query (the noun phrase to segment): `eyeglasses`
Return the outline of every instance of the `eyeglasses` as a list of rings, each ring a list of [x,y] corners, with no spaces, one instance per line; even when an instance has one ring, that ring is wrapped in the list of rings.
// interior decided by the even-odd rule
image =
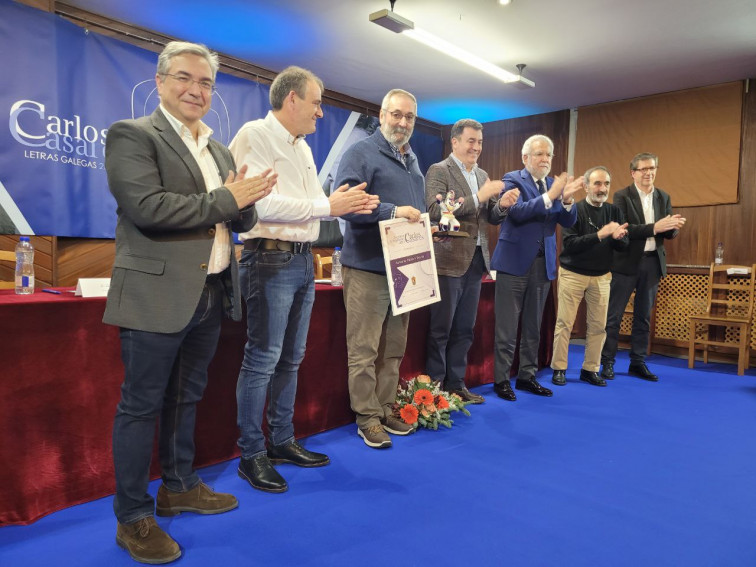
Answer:
[[[408,124],[414,123],[417,117],[413,114],[409,113],[410,114],[404,114],[398,111],[394,111],[392,112],[386,111],[395,121],[400,122],[404,118]]]
[[[194,83],[197,83],[200,89],[206,92],[211,93],[216,92],[216,87],[214,83],[210,81],[204,80],[195,80],[190,77],[186,75],[179,75],[167,73],[162,73],[163,76],[168,76],[172,78],[188,88]]]
[[[640,172],[644,174],[648,173],[652,173],[656,171],[658,167],[647,167],[643,168],[634,168],[633,171],[636,172]]]

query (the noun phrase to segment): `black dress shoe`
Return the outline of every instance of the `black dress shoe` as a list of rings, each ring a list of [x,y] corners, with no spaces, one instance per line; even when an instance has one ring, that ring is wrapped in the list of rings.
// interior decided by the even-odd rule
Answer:
[[[327,455],[320,453],[312,452],[299,445],[296,440],[290,443],[279,446],[270,446],[267,451],[268,458],[271,462],[276,464],[283,463],[288,463],[307,468],[324,466],[330,463],[330,459]]]
[[[530,392],[536,395],[549,397],[553,395],[551,390],[540,385],[535,378],[529,379],[521,379],[517,378],[515,385],[516,390],[522,390]]]
[[[652,373],[643,361],[638,363],[631,363],[628,369],[628,373],[639,377],[645,380],[651,381],[655,382],[658,381],[658,376]]]
[[[552,383],[561,386],[566,385],[566,370],[554,370],[552,377]]]
[[[494,383],[494,392],[501,398],[510,401],[516,401],[516,396],[510,385],[509,379],[508,379],[501,383]]]
[[[249,482],[252,487],[266,492],[277,493],[285,492],[288,488],[287,483],[272,465],[266,454],[261,454],[251,459],[240,459],[238,471],[238,475]]]
[[[451,394],[455,394],[460,397],[464,401],[473,404],[482,404],[486,401],[484,397],[473,393],[469,391],[466,387],[462,387],[462,388],[455,390],[450,391]]]
[[[580,375],[579,379],[590,384],[597,386],[606,386],[607,384],[605,380],[598,375],[598,373],[585,370],[586,369],[581,369]]]
[[[610,362],[605,362],[602,367],[601,373],[601,377],[607,380],[611,380],[614,379],[614,369],[613,367],[614,363]]]

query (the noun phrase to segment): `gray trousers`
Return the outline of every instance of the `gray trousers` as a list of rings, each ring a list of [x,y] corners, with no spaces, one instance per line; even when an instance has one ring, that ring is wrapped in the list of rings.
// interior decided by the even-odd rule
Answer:
[[[346,314],[346,327],[350,400],[352,409],[355,413],[358,427],[363,428],[380,425],[380,420],[391,415],[396,396],[399,379],[399,368],[405,352],[410,313],[392,316],[387,276],[343,266],[343,289]]]
[[[495,287],[495,313],[494,380],[497,385],[509,380],[517,339],[518,324],[521,320],[521,330],[518,379],[525,380],[534,379],[538,366],[538,355],[541,323],[543,311],[550,287],[550,281],[547,276],[544,257],[540,256],[535,258],[527,272],[522,277],[497,271]]]

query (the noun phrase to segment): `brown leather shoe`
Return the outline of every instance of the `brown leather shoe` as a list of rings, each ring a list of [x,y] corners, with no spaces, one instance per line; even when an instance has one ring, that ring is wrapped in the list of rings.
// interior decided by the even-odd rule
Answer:
[[[164,531],[158,526],[153,516],[149,516],[129,525],[118,523],[116,539],[117,544],[128,552],[135,561],[151,564],[162,564],[176,560],[182,555],[179,545]]]
[[[183,512],[192,512],[200,514],[216,514],[226,512],[238,507],[238,500],[232,494],[216,493],[201,481],[197,486],[186,492],[175,492],[167,489],[165,485],[161,485],[158,491],[157,498],[156,513],[160,516],[173,516]]]
[[[455,394],[461,398],[465,402],[473,404],[482,404],[485,402],[485,398],[483,396],[470,392],[465,386],[460,389],[450,391],[451,394]]]

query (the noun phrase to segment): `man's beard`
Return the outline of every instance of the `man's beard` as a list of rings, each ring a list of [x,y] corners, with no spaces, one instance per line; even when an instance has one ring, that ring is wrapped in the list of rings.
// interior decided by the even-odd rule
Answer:
[[[404,146],[409,140],[412,134],[412,129],[405,128],[401,126],[396,126],[392,127],[388,126],[384,132],[384,134],[391,143],[400,148]]]
[[[606,202],[608,198],[608,193],[603,194],[598,194],[600,195],[590,194],[588,196],[588,200],[594,205],[598,206]]]

